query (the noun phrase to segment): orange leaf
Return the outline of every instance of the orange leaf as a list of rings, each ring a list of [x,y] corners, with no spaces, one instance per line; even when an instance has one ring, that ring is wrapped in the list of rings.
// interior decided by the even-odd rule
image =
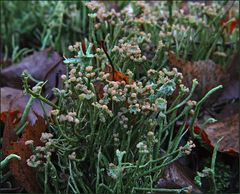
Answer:
[[[17,124],[20,120],[19,113],[21,112],[18,110],[14,110],[16,111],[8,112],[1,112],[0,115],[0,120],[1,120],[5,123],[6,123],[8,118],[10,119],[10,121],[13,125]]]
[[[238,23],[238,21],[236,17],[234,17],[232,21],[228,24],[227,25],[226,28],[225,29],[227,33],[231,34],[236,27],[237,27]],[[222,26],[226,25],[226,23],[230,20],[228,16],[225,17],[225,18],[220,21],[221,26]]]
[[[21,159],[20,161],[14,159],[9,162],[9,168],[11,172],[14,177],[19,183],[21,185],[29,192],[40,192],[37,182],[36,178],[35,180],[36,175],[34,169],[28,166],[26,161],[32,154],[32,152],[28,145],[25,145],[25,141],[29,140],[33,140],[34,141],[34,145],[37,146],[42,145],[40,139],[42,132],[44,132],[46,128],[45,120],[41,117],[37,116],[37,120],[35,124],[33,125],[28,124],[25,128],[24,130],[21,138],[13,139],[11,135],[15,127],[9,118],[5,124],[3,139],[5,140],[3,143],[3,154],[6,155],[13,154],[13,153],[18,155],[22,158]]]
[[[194,131],[196,134],[201,135],[201,138],[204,143],[211,147],[213,147],[212,143],[211,142],[208,137],[209,136],[205,133],[206,132],[197,126],[194,126]]]
[[[111,65],[106,65],[104,72],[108,73],[110,74],[109,79],[109,81],[124,81],[128,84],[129,83],[129,79],[126,75],[121,72],[114,69],[112,71],[112,69]]]

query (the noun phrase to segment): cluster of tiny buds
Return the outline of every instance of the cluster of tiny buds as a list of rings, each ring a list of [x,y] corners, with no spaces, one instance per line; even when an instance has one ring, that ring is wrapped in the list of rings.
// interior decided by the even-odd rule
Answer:
[[[180,84],[179,86],[181,91],[185,93],[188,93],[189,92],[189,88],[187,88],[184,84]]]
[[[187,103],[187,105],[193,107],[191,106],[196,106],[197,102],[193,100],[189,100]]]
[[[101,110],[105,111],[104,112],[108,113],[111,118],[113,115],[112,111],[109,109],[107,105],[98,103],[99,102],[93,102],[92,105],[100,109]]]
[[[69,72],[68,78],[66,75],[62,75],[61,77],[64,81],[65,90],[66,88],[68,91],[69,99],[72,92],[70,89],[70,85],[74,84],[74,87],[77,91],[82,92],[79,97],[82,98],[86,98],[90,99],[94,96],[94,92],[86,86],[86,83],[88,79],[95,79],[96,72],[93,72],[93,66],[86,66],[82,71],[78,71],[76,70],[78,69],[71,64],[69,66],[71,70]]]
[[[69,51],[72,52],[76,51],[81,48],[81,42],[77,42],[73,45],[69,45],[68,48]]]
[[[153,131],[149,131],[147,134],[147,136],[152,137],[154,137],[154,132]]]
[[[147,72],[147,76],[153,79],[153,78],[157,78],[157,84],[163,84],[167,82],[172,78],[170,77],[176,77],[178,78],[177,81],[180,85],[182,82],[183,77],[182,73],[178,72],[177,68],[173,68],[171,71],[166,69],[166,68],[161,69],[163,70],[157,71],[153,69],[149,69]]]
[[[172,36],[172,32],[166,31],[167,32],[160,31],[159,33],[159,37],[162,39],[166,37],[168,37]]]
[[[71,160],[75,160],[76,158],[76,154],[77,153],[73,152],[69,155],[68,154],[68,158]]]
[[[26,142],[25,140],[25,145],[33,145],[34,141],[32,140],[27,140]]]
[[[150,77],[156,75],[161,76],[162,77],[166,75],[171,76],[175,75],[177,70],[176,69],[175,67],[173,70],[174,71],[169,71],[165,68],[161,69],[163,70],[157,71],[154,69],[150,69],[147,71],[147,75]]]
[[[41,151],[45,151],[50,152],[54,151],[54,147],[53,146],[55,141],[53,138],[52,140],[53,134],[49,133],[42,133],[40,140],[41,142],[45,143],[45,147],[38,146],[37,145],[36,150]],[[51,153],[49,154],[48,152],[48,155],[51,155]]]
[[[78,118],[76,118],[76,114],[77,116],[76,112],[69,112],[67,113],[69,114],[65,115],[62,114],[58,117],[60,122],[69,121],[67,122],[72,122],[76,124],[79,124],[80,122]]]
[[[51,110],[50,114],[51,112],[51,115],[56,116],[59,114],[59,110],[58,109],[55,109]]]
[[[116,52],[116,51],[120,53],[123,57],[128,57],[132,60],[136,62],[141,62],[146,60],[146,56],[141,56],[142,53],[140,48],[139,47],[136,43],[132,44],[134,43],[123,43],[123,39],[121,39],[118,46],[113,46],[115,47],[111,50],[114,52]]]
[[[120,81],[122,82],[116,81],[117,82],[113,81],[110,81],[104,86],[103,91],[104,91],[103,95],[104,97],[112,100],[117,102],[121,101],[125,101],[126,100],[126,96],[127,88],[125,86],[125,81]],[[99,101],[100,104],[104,104],[104,101],[102,100]]]
[[[118,115],[120,122],[119,120],[120,125],[124,126],[122,127],[126,129],[128,128],[128,118],[121,112],[119,112]]]
[[[35,167],[39,166],[42,162],[42,161],[37,159],[36,155],[31,155],[29,159],[26,160],[28,166],[35,168]]]
[[[46,133],[42,133],[40,140],[41,142],[45,143],[49,141],[51,138],[52,140],[53,134],[51,133],[44,132]]]
[[[142,142],[140,142],[135,146],[139,149],[139,153],[146,153],[144,154],[149,153],[149,150],[147,149],[147,145]]]
[[[51,157],[52,153],[54,150],[53,144],[54,144],[53,134],[45,132],[44,134],[43,132],[40,138],[40,141],[46,144],[44,145],[46,146],[37,146],[33,149],[35,149],[34,153],[36,154],[30,156],[30,158],[26,161],[28,166],[32,167],[36,167],[41,164],[43,163],[43,159]],[[29,140],[25,142],[25,145],[33,145],[33,140]]]
[[[88,9],[92,10],[92,11],[100,9],[103,5],[99,2],[97,1],[90,1],[92,2],[88,2],[84,4],[86,5]]]
[[[110,11],[106,10],[105,5],[102,3],[98,1],[93,1],[86,3],[86,6],[91,10],[96,12],[93,14],[89,14],[90,17],[97,17],[99,20],[101,22],[96,24],[102,25],[101,24],[102,21],[107,21],[111,24],[113,25],[115,24],[115,20],[114,22],[113,18],[119,18],[120,14],[121,13],[116,12],[115,9],[111,9]]]
[[[87,66],[85,69],[86,72],[85,77],[90,78],[91,78],[95,77],[96,73],[91,71],[93,71],[93,66]]]
[[[99,74],[99,75],[100,80],[107,81],[105,80],[109,80],[108,79],[110,75],[111,74],[101,71]]]
[[[111,9],[110,11],[106,11],[105,8],[102,8],[98,10],[96,14],[97,14],[97,18],[101,21],[108,21],[110,24],[115,25],[115,23],[114,19],[119,18],[120,14],[121,13],[116,12],[115,9]]]
[[[156,17],[150,14],[146,14],[145,15],[146,11],[143,16],[132,18],[129,19],[129,21],[136,23],[142,24],[146,23],[144,24],[151,24],[153,25],[157,24]]]
[[[92,72],[93,68],[93,66],[87,66],[85,69],[86,72]]]
[[[147,74],[149,77],[155,74],[157,71],[153,69],[149,69],[147,72]]]
[[[187,103],[187,105],[193,108],[195,105],[196,107],[197,102],[192,100],[189,100]],[[193,116],[195,112],[192,108],[190,111],[191,116],[192,114]]]
[[[30,158],[26,160],[28,166],[32,167],[36,167],[44,162],[43,161],[44,158],[48,158],[53,154],[50,152],[54,150],[47,150],[47,148],[45,147],[37,146],[35,150],[36,152],[35,154],[30,156]]]
[[[193,143],[192,139],[191,141],[190,139],[184,147],[180,146],[180,148],[178,149],[183,150],[183,152],[187,155],[189,155],[191,153],[192,149],[196,147],[197,146]]]
[[[161,49],[165,47],[165,45],[162,41],[161,39],[158,43],[158,47],[156,48]]]
[[[118,133],[114,133],[113,135],[114,139],[114,143],[117,143],[118,145],[119,141],[119,134]]]
[[[148,121],[150,126],[153,127],[157,126],[158,122],[157,123],[156,119],[149,119]]]
[[[103,109],[105,107],[100,107],[106,103],[105,99],[112,100],[118,102],[127,102],[128,104],[128,108],[130,112],[135,114],[141,112],[146,113],[150,111],[158,112],[163,106],[164,109],[166,103],[164,99],[160,98],[152,99],[152,103],[147,100],[144,100],[149,98],[149,94],[155,97],[155,92],[157,91],[152,88],[153,84],[152,82],[146,83],[146,85],[143,84],[143,82],[137,81],[130,84],[127,84],[116,81],[108,81],[104,87],[103,89],[104,93],[103,94],[104,98],[99,100],[99,104],[95,103],[92,105],[99,106],[99,108]],[[163,75],[166,75],[167,71],[168,70],[158,71],[151,69],[147,72],[151,78],[152,78],[156,77],[158,79],[157,84],[164,84],[170,81],[168,77],[169,76],[163,77]],[[174,69],[170,72],[172,72],[172,76],[177,73],[177,69]],[[155,76],[150,76],[150,75],[154,74],[158,74]],[[162,85],[158,86],[156,87],[162,87],[160,86]]]
[[[217,7],[216,5],[218,4],[213,4],[213,6],[204,6],[203,8],[203,12],[209,15],[214,16],[218,15],[219,10],[218,12]]]

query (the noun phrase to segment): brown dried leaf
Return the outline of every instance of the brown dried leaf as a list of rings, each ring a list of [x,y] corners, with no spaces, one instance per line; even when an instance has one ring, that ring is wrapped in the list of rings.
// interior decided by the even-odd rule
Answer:
[[[235,155],[239,153],[239,114],[237,113],[223,118],[217,122],[208,124],[204,130],[204,131],[207,135],[211,143],[211,145],[215,145],[218,140],[222,137],[224,137],[222,141],[220,142],[219,149],[220,152],[225,152],[230,154]]]
[[[170,62],[169,66],[173,68],[174,67],[179,68],[183,75],[183,82],[186,86],[190,88],[192,84],[192,80],[196,78],[198,80],[199,84],[195,91],[193,95],[193,100],[198,100],[204,96],[209,90],[219,85],[223,85],[224,86],[228,85],[228,83],[230,79],[230,74],[225,72],[221,66],[217,64],[210,60],[192,62],[179,59],[176,56],[173,52],[169,52],[169,62]],[[222,90],[220,90],[211,95],[206,104],[210,104],[215,101],[217,96],[219,96],[222,92]]]
[[[194,193],[202,193],[200,189],[197,187],[193,181],[193,174],[191,171],[191,170],[177,162],[175,162],[168,166],[168,167],[165,171],[163,177],[158,180],[157,187],[160,188],[165,188],[176,189],[184,187],[188,187],[191,186]]]
[[[213,148],[216,143],[220,138],[224,137],[222,141],[220,143],[219,149],[218,151],[230,154],[231,155],[237,155],[239,152],[239,107],[238,103],[232,103],[234,104],[229,104],[225,105],[221,112],[217,114],[213,115],[217,121],[218,122],[210,123],[206,124],[208,125],[202,126],[202,125],[206,120],[206,118],[204,119],[199,120],[197,125],[194,129],[195,133],[199,134],[201,133],[201,141],[212,148]]]
[[[55,52],[50,49],[49,49],[44,50],[39,52],[36,52],[32,55],[25,58],[19,63],[6,68],[1,71],[0,76],[0,86],[2,87],[6,86],[14,88],[22,89],[22,86],[21,75],[24,70],[27,70],[32,76],[33,77],[38,80],[44,81],[48,80],[48,81],[45,86],[45,94],[50,96],[51,94],[52,96],[52,88],[55,87],[59,87],[62,85],[61,82],[60,75],[66,72],[66,68],[64,64],[62,63],[62,59],[60,55],[56,52]],[[34,85],[34,83],[30,82],[31,85]]]
[[[195,133],[200,133],[202,130],[201,136],[203,142],[213,148],[217,141],[222,137],[225,137],[220,143],[219,151],[227,153],[233,155],[237,155],[239,152],[239,110],[239,104],[235,102],[240,99],[239,92],[239,84],[238,77],[239,67],[238,65],[240,61],[240,56],[237,52],[236,54],[234,54],[231,62],[228,67],[227,71],[225,72],[231,79],[223,83],[224,87],[221,95],[214,99],[215,100],[212,106],[211,116],[218,120],[217,122],[208,124],[203,128],[195,127]],[[204,121],[199,121],[199,123],[204,123]],[[198,125],[201,126],[201,124]]]
[[[225,86],[223,91],[221,95],[216,101],[214,104],[216,106],[226,103],[227,103],[230,101],[240,99],[239,82],[239,78],[240,66],[239,68],[240,60],[240,54],[238,53],[237,53],[233,55],[232,60],[229,66],[228,71],[230,75],[230,80],[227,85],[226,83],[224,86]]]
[[[7,87],[3,87],[5,88],[1,88],[1,113],[4,112],[9,112],[18,111],[21,113],[23,112],[27,103],[29,99],[29,95],[25,95],[22,90],[15,89]],[[32,124],[34,124],[36,122],[37,118],[36,114],[42,117],[44,116],[44,112],[43,112],[41,104],[39,100],[38,99],[34,99],[34,101],[30,110],[28,117],[28,121]],[[44,104],[44,107],[47,114],[51,109],[50,105]]]
[[[120,72],[115,69],[112,70],[112,67],[110,65],[106,65],[105,70],[104,68],[104,72],[108,73],[110,74],[109,79],[111,81],[124,81],[128,84],[129,83],[129,79],[128,76],[127,76],[121,72]]]
[[[13,125],[11,120],[9,118],[5,125],[4,131],[3,138],[5,141],[3,143],[3,154],[7,156],[8,155],[13,153],[19,155],[22,159],[19,161],[15,159],[14,159],[9,162],[9,168],[11,172],[14,177],[19,183],[22,186],[29,192],[31,193],[36,192],[40,192],[36,178],[36,174],[34,170],[35,169],[33,169],[27,165],[26,161],[32,154],[32,152],[30,148],[26,145],[25,146],[25,141],[29,140],[33,140],[34,141],[34,145],[37,146],[42,145],[41,140],[40,142],[41,133],[45,131],[46,127],[46,126],[45,122],[43,118],[38,116],[37,119],[36,123],[33,125],[28,124],[24,130],[21,138],[18,138],[16,141],[12,139],[8,139],[10,138],[15,126]]]

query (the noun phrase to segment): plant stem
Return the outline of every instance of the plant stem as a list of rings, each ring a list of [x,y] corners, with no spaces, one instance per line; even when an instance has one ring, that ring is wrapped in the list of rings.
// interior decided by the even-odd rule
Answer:
[[[17,160],[21,160],[21,157],[15,154],[11,154],[7,156],[4,160],[0,162],[0,169],[2,169],[8,164],[10,160],[16,158]]]

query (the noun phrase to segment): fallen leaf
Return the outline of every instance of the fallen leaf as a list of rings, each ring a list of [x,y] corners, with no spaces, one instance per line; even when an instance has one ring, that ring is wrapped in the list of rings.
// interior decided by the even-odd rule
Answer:
[[[224,86],[228,85],[230,78],[230,73],[227,73],[220,65],[216,64],[211,60],[199,61],[194,62],[186,61],[177,58],[175,54],[173,52],[169,52],[169,65],[172,69],[174,67],[178,68],[183,75],[183,82],[186,86],[190,88],[192,84],[192,80],[196,78],[198,80],[199,84],[196,89],[194,93],[192,98],[195,100],[199,100],[200,99],[210,90],[215,87],[219,85],[223,85]],[[206,103],[207,105],[211,104],[216,101],[216,97],[222,94],[222,90],[220,90],[211,95],[210,97]]]
[[[218,107],[225,104],[229,104],[240,99],[239,84],[239,78],[240,66],[239,68],[240,60],[240,55],[239,53],[235,53],[232,58],[231,62],[228,69],[228,72],[230,72],[231,78],[227,85],[226,83],[225,86],[221,95],[218,97],[213,105],[213,108],[218,106]]]
[[[237,155],[239,152],[239,120],[238,122],[239,116],[239,106],[238,102],[240,97],[239,90],[239,84],[238,77],[239,67],[238,65],[240,60],[240,56],[237,52],[236,54],[234,54],[231,62],[228,66],[228,68],[225,72],[226,76],[232,78],[227,81],[223,82],[224,87],[222,91],[219,96],[215,96],[215,98],[212,98],[210,110],[204,112],[203,118],[198,120],[198,122],[194,128],[195,133],[200,134],[203,142],[210,147],[213,148],[217,141],[222,137],[224,137],[220,144],[218,151],[230,154],[231,155]],[[206,117],[210,118],[209,116],[214,118],[218,121],[213,123],[209,123],[203,127],[202,124],[206,121]]]
[[[219,150],[220,152],[224,152],[235,155],[239,153],[239,114],[237,113],[238,114],[231,115],[220,120],[214,123],[207,124],[207,125],[204,129],[204,131],[207,135],[211,143],[211,145],[215,145],[218,140],[222,137],[224,137],[222,141],[220,142],[219,146]]]
[[[2,87],[6,86],[14,88],[23,89],[22,86],[21,75],[24,70],[27,70],[31,75],[31,76],[37,80],[45,81],[48,80],[44,88],[45,95],[51,96],[52,94],[52,88],[56,87],[60,88],[62,84],[60,77],[60,76],[66,72],[66,68],[64,64],[62,62],[62,58],[57,52],[50,50],[52,49],[47,49],[42,51],[36,52],[32,55],[25,58],[19,63],[18,64],[14,64],[2,70],[0,74],[0,86]],[[30,81],[29,85],[33,86],[36,84]]]
[[[238,21],[236,17],[230,18],[228,17],[230,16],[227,16],[221,20],[220,23],[221,26],[225,26],[226,25],[225,31],[230,34],[231,34],[236,27],[237,27],[238,23]]]
[[[113,71],[111,65],[106,65],[104,71],[105,72],[110,74],[109,79],[107,80],[112,81],[125,81],[128,85],[129,81],[128,76],[127,76],[121,72],[116,70],[117,69],[113,69]]]
[[[191,170],[177,162],[174,162],[167,167],[162,178],[160,178],[157,184],[157,187],[160,188],[178,189],[179,188],[192,186],[192,192],[197,193],[202,193],[200,189],[197,187],[193,181],[194,176]]]
[[[33,140],[34,141],[34,145],[37,146],[42,145],[40,139],[42,132],[44,132],[46,128],[46,125],[44,119],[38,116],[37,115],[37,120],[35,124],[33,125],[28,124],[24,129],[23,132],[22,137],[16,139],[10,138],[15,126],[9,118],[5,125],[3,139],[4,139],[3,146],[2,150],[4,155],[6,156],[13,153],[18,155],[21,157],[21,161],[14,159],[9,162],[9,168],[12,174],[19,184],[25,188],[27,192],[33,193],[41,191],[38,185],[36,178],[36,173],[33,168],[29,167],[26,162],[26,161],[32,154],[32,152],[29,146],[25,145],[25,141],[29,140]]]
[[[8,118],[10,119],[11,123],[15,125],[16,124],[20,121],[20,111],[18,110],[16,110],[12,112],[1,112],[0,116],[0,120],[4,122],[5,123],[6,123]]]
[[[215,147],[214,146],[220,138],[224,137],[220,144],[218,151],[226,153],[232,155],[238,155],[239,151],[239,115],[238,111],[239,111],[238,105],[239,104],[235,103],[233,104],[229,104],[225,106],[223,110],[219,113],[214,115],[217,121],[213,123],[209,123],[204,126],[204,125],[201,124],[204,123],[204,119],[198,121],[194,128],[195,133],[200,135],[201,137],[202,142],[211,148]]]
[[[14,89],[15,88],[3,87],[5,88],[1,88],[1,118],[4,114],[11,113],[17,111],[21,114],[24,110],[29,99],[29,95],[25,95],[22,90]],[[30,124],[34,124],[36,122],[37,118],[36,114],[42,117],[44,117],[44,112],[42,108],[40,100],[36,99],[34,99],[32,106],[28,115],[28,122],[29,120]],[[51,109],[52,108],[48,105],[44,103],[43,103],[46,113],[50,113],[49,112]]]

